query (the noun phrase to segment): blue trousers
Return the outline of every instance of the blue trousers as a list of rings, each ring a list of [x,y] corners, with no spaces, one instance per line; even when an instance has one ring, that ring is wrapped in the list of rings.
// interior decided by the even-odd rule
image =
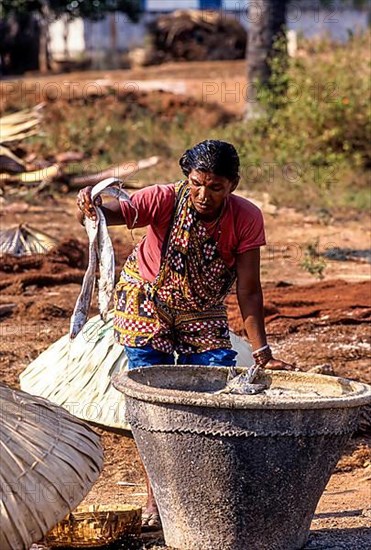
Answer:
[[[235,358],[237,354],[234,350],[225,348],[217,349],[199,353],[187,354],[180,354],[177,359],[177,365],[183,365],[228,366],[236,366]],[[162,352],[155,349],[152,346],[148,345],[143,347],[133,347],[125,346],[125,350],[128,358],[129,365],[129,369],[146,366],[163,365],[175,365],[175,355]]]

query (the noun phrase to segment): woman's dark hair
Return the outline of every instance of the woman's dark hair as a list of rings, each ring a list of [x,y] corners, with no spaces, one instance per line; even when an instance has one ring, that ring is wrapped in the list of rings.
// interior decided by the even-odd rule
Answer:
[[[210,172],[220,176],[225,177],[231,181],[239,180],[239,169],[240,163],[238,154],[234,146],[227,142],[216,140],[207,140],[197,144],[192,148],[185,151],[179,162],[181,169],[187,178],[193,169],[202,172]]]

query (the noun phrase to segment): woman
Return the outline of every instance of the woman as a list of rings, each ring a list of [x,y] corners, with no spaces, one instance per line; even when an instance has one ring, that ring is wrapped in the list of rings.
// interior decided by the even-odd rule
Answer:
[[[222,141],[207,140],[186,151],[179,162],[186,179],[175,184],[151,186],[134,194],[131,203],[114,201],[101,207],[109,225],[126,224],[128,228],[148,226],[147,234],[127,260],[116,288],[114,329],[117,341],[125,346],[130,368],[160,364],[174,364],[174,351],[179,364],[230,366],[235,364],[235,353],[231,348],[226,310],[224,300],[235,281],[240,310],[257,365],[274,369],[291,369],[290,365],[273,358],[266,337],[264,323],[262,290],[260,280],[260,247],[265,244],[264,227],[261,211],[248,200],[232,194],[239,182],[239,157],[233,145]],[[95,219],[95,211],[91,199],[91,187],[79,191],[77,202],[80,223],[85,215]],[[147,480],[148,498],[144,520],[149,527],[155,527],[159,521],[157,507]]]

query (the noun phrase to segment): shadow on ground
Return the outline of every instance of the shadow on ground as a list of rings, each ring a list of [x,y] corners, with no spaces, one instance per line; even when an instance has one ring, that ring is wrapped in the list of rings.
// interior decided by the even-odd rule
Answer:
[[[358,261],[371,263],[371,249],[358,250],[347,248],[343,248],[335,247],[327,250],[323,255],[330,260],[341,261]]]
[[[311,531],[307,544],[303,550],[350,550],[371,549],[371,528],[350,528],[348,529],[326,529],[315,531]]]

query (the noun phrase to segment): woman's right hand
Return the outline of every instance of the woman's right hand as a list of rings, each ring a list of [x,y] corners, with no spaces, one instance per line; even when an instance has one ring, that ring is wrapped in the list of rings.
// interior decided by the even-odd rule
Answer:
[[[97,197],[93,203],[91,195],[93,187],[91,186],[87,186],[79,191],[76,202],[78,210],[77,214],[77,218],[80,224],[84,225],[84,220],[85,216],[89,218],[94,221],[97,221],[97,216],[95,206],[101,206],[102,200],[100,196]]]

